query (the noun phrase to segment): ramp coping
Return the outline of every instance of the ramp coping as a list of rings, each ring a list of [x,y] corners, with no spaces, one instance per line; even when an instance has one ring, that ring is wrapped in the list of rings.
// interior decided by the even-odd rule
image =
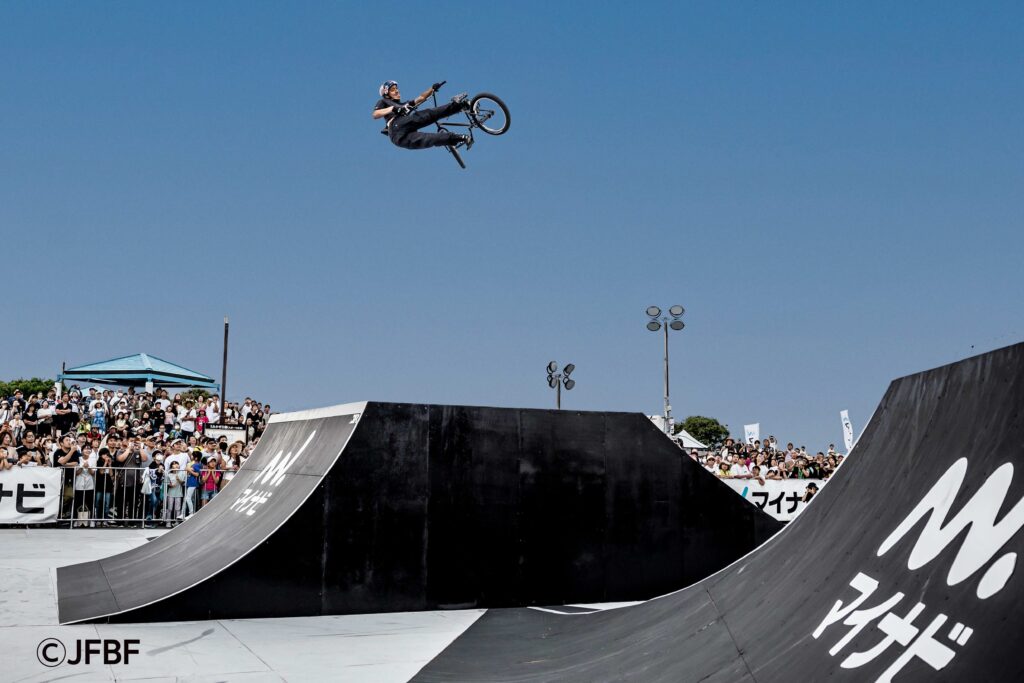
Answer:
[[[313,409],[284,413],[276,413],[271,415],[268,424],[273,423],[299,421],[332,417],[364,412],[368,401],[361,401]]]

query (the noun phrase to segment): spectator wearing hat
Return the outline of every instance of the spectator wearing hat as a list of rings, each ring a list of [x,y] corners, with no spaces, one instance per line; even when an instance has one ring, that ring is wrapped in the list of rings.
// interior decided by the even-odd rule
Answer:
[[[182,439],[178,438],[172,441],[169,447],[170,451],[165,457],[165,467],[169,470],[172,462],[177,462],[180,470],[184,473],[186,467],[189,462],[189,457],[186,451],[185,444]]]
[[[732,478],[747,479],[751,478],[751,471],[747,465],[745,460],[742,456],[734,458],[733,462],[730,466],[730,475]]]
[[[28,403],[20,389],[16,389],[13,396],[10,401],[12,409],[24,412]]]
[[[814,496],[818,491],[818,487],[816,483],[812,481],[808,483],[805,489],[802,499],[803,502],[808,503]]]

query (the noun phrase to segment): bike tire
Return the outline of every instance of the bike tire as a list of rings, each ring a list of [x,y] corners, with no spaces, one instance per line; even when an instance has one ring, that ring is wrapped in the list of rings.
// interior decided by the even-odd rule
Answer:
[[[452,154],[455,159],[462,169],[466,169],[466,166],[460,154],[457,149],[453,146],[447,146],[448,151]]]
[[[486,92],[475,95],[470,102],[471,107],[469,113],[470,117],[474,124],[487,134],[496,136],[501,135],[508,131],[510,124],[510,113],[508,108],[502,100],[495,95]],[[495,107],[502,112],[504,119],[496,126],[485,125],[491,121]],[[491,110],[492,114],[485,116],[480,115],[481,110]]]

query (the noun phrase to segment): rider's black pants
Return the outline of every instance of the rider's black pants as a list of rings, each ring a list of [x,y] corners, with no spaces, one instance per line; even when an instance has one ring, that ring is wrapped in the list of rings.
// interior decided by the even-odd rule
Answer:
[[[453,102],[439,107],[416,111],[407,116],[397,118],[393,120],[389,127],[389,137],[392,143],[397,146],[409,149],[423,149],[432,147],[453,145],[462,140],[460,136],[451,132],[423,133],[418,131],[422,128],[434,123],[461,110],[462,106],[458,103]]]

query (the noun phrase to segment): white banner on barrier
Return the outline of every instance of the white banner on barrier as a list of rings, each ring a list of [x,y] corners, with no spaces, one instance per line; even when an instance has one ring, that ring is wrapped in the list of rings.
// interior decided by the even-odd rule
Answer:
[[[724,483],[748,500],[776,519],[782,521],[792,521],[808,504],[804,499],[808,486],[813,483],[819,491],[826,484],[825,480],[809,479],[765,480],[764,486],[752,479],[722,479]]]
[[[217,439],[222,436],[226,437],[229,445],[237,441],[247,442],[247,431],[246,427],[233,425],[215,424],[210,423],[205,426],[203,433],[206,437]]]
[[[59,509],[62,490],[62,472],[60,468],[38,467],[17,467],[0,473],[0,524],[28,524],[52,522],[56,520]]]
[[[760,441],[760,423],[753,423],[755,424],[744,425],[745,439],[747,445],[753,445],[755,441]]]

